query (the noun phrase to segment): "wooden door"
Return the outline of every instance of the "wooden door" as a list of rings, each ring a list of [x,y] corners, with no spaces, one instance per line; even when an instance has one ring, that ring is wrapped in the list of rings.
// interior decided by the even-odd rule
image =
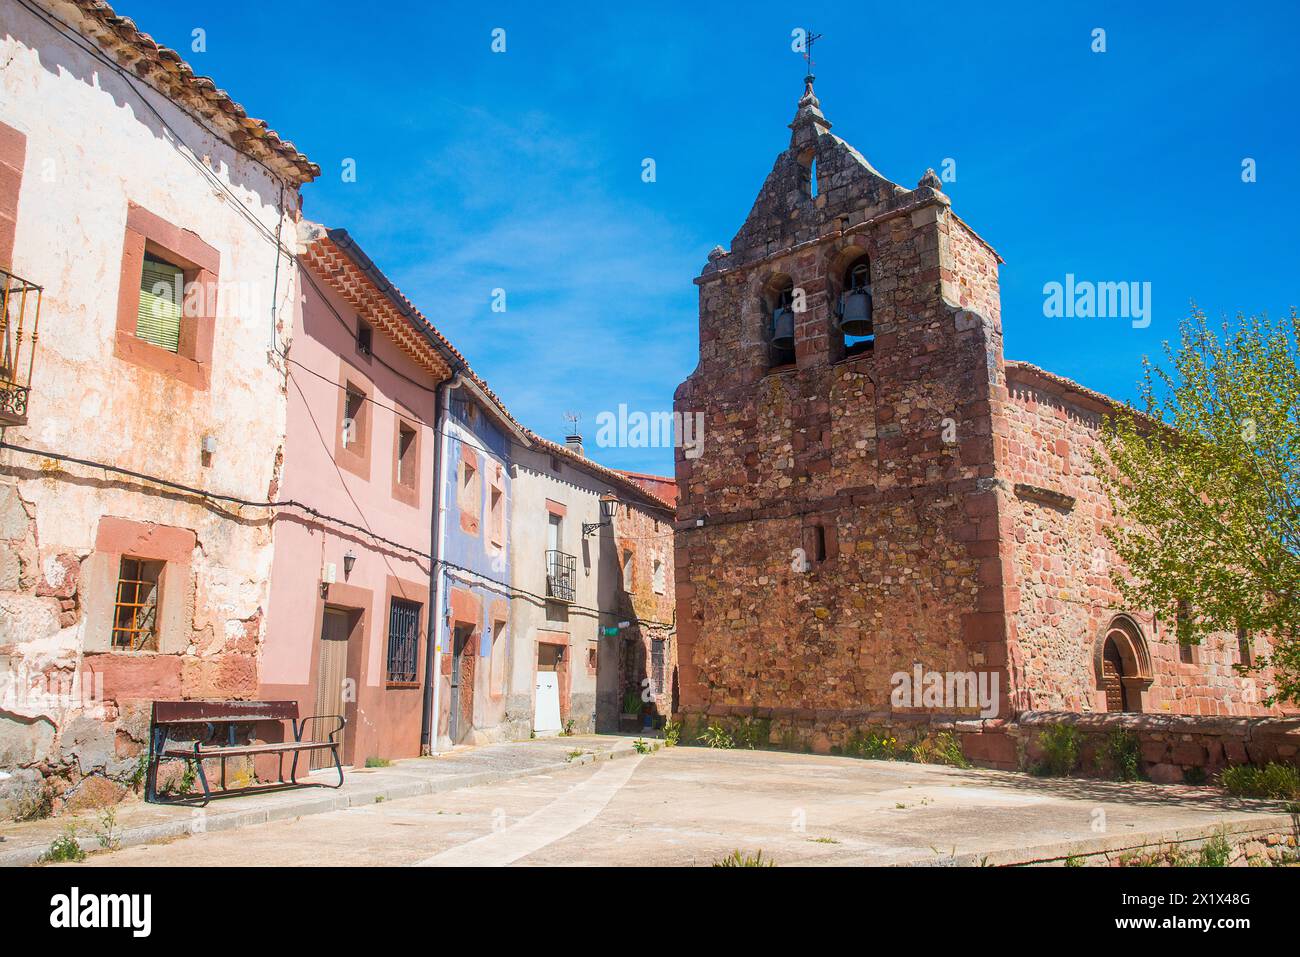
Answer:
[[[1109,639],[1105,645],[1103,663],[1103,674],[1108,712],[1122,712],[1127,711],[1127,696],[1122,682],[1123,668],[1122,659],[1113,641]]]
[[[336,609],[327,608],[324,612],[318,652],[318,674],[315,715],[343,715],[345,704],[344,690],[347,677],[348,640],[350,629],[350,618],[347,613]],[[314,769],[334,766],[331,751],[319,749],[311,752],[310,768]],[[336,722],[323,721],[311,723],[303,737],[314,737],[325,734],[335,726]]]

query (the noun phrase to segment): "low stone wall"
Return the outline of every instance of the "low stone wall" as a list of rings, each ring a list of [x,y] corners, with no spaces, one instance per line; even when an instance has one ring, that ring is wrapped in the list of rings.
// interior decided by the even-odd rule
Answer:
[[[907,745],[933,734],[949,732],[956,736],[967,759],[975,765],[1013,771],[1018,767],[1018,753],[1005,720],[940,713],[835,709],[753,708],[714,705],[701,712],[682,712],[675,717],[683,723],[682,739],[684,743],[695,743],[695,739],[709,723],[717,722],[735,736],[746,722],[761,740],[760,745],[785,750],[824,754],[840,754],[854,736],[870,732],[888,733]]]
[[[1210,776],[1228,766],[1246,764],[1262,765],[1272,762],[1300,765],[1300,717],[1274,718],[1241,718],[1118,713],[1081,713],[1052,711],[1022,712],[1005,730],[1015,744],[1020,767],[1026,770],[1044,757],[1037,739],[1046,728],[1059,725],[1074,726],[1080,733],[1080,764],[1085,773],[1096,766],[1097,754],[1112,733],[1125,730],[1136,737],[1139,747],[1142,772],[1155,783],[1183,783],[1190,772],[1193,779]]]

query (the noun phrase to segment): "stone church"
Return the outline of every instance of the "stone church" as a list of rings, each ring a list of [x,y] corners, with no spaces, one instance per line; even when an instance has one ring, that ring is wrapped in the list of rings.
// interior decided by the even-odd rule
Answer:
[[[677,590],[681,713],[687,720],[750,716],[768,723],[772,740],[828,751],[863,726],[960,726],[970,758],[1010,764],[1009,739],[993,732],[1026,712],[1132,712],[1209,716],[1269,715],[1260,678],[1242,677],[1232,666],[1268,649],[1263,636],[1218,635],[1196,647],[1179,646],[1171,626],[1146,609],[1126,607],[1110,578],[1118,563],[1103,532],[1112,515],[1090,463],[1111,399],[1036,367],[1004,359],[996,250],[957,215],[932,170],[911,190],[887,180],[859,151],[831,131],[809,77],[789,137],[729,250],[716,247],[699,278],[699,362],[674,396],[677,413],[704,413],[704,449],[697,459],[678,454]],[[896,706],[897,675],[930,674],[990,677],[997,693],[992,710],[936,698]]]

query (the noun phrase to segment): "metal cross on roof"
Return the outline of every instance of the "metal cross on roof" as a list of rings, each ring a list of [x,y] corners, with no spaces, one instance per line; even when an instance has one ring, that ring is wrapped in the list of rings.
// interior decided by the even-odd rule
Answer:
[[[808,28],[804,46],[805,46],[803,55],[805,59],[807,68],[807,72],[811,74],[815,63],[812,58],[812,49],[815,42],[823,38],[822,34],[815,34]]]

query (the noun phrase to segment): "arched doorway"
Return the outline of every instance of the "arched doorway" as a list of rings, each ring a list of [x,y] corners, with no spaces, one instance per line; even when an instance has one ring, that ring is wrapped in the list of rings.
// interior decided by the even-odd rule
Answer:
[[[1099,637],[1094,650],[1094,664],[1098,682],[1098,689],[1104,692],[1105,708],[1107,712],[1141,712],[1143,692],[1150,685],[1152,678],[1150,659],[1145,640],[1137,623],[1126,614],[1112,618]]]
[[[1127,694],[1123,682],[1123,662],[1113,635],[1106,638],[1103,656],[1103,676],[1106,695],[1107,712],[1125,712],[1138,709],[1130,708]]]

